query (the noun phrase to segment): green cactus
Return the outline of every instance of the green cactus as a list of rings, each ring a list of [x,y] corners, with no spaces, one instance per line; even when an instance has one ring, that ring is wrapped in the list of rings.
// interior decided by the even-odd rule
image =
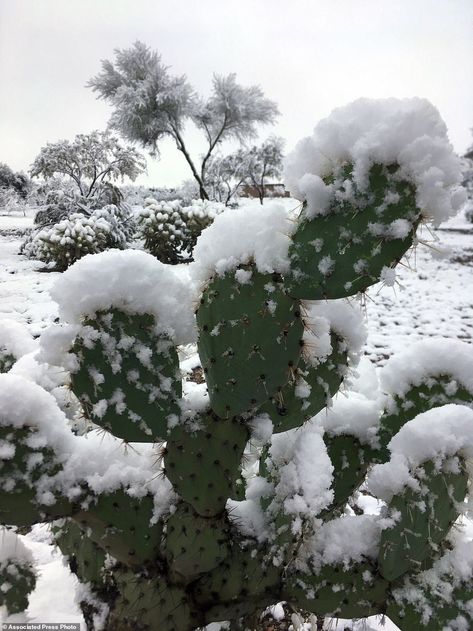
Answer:
[[[178,401],[182,392],[177,353],[173,343],[164,336],[154,334],[154,318],[146,314],[132,317],[116,309],[108,313],[97,313],[95,318],[89,318],[84,321],[81,333],[76,339],[74,349],[78,362],[78,370],[72,374],[72,387],[82,404],[85,413],[90,420],[127,442],[152,441],[166,437],[168,417],[179,412]]]
[[[117,560],[132,568],[137,567],[141,568],[154,561],[159,550],[162,533],[162,524],[149,525],[153,514],[153,500],[149,495],[142,498],[132,498],[123,491],[119,490],[112,493],[99,495],[95,503],[91,503],[86,510],[80,510],[74,513],[73,519],[91,540]]]
[[[221,419],[210,411],[199,415],[197,419],[193,419],[193,425],[179,424],[170,431],[164,454],[164,463],[167,476],[180,496],[193,507],[197,514],[206,517],[218,515],[224,511],[227,499],[232,496],[239,473],[240,463],[249,435],[248,427],[239,418]]]
[[[344,378],[344,372],[339,368],[346,368],[348,361],[346,351],[342,349],[342,343],[336,334],[332,333],[331,338],[332,353],[315,365],[304,359],[304,349],[293,379],[276,391],[260,409],[261,412],[267,412],[273,423],[274,432],[282,432],[301,426],[301,419],[308,420],[326,407],[330,400],[338,391]],[[318,343],[314,335],[310,335],[309,339],[303,339],[303,344]]]
[[[468,491],[468,479],[464,462],[460,462],[460,469],[458,473],[446,471],[437,471],[433,462],[427,462],[417,476],[420,488],[416,490],[408,488],[401,494],[394,496],[389,504],[389,513],[395,516],[396,522],[393,527],[384,530],[381,536],[378,561],[381,574],[386,579],[392,582],[412,569],[426,569],[432,562],[441,545],[457,518],[463,501]]]
[[[4,454],[0,464],[0,524],[15,526],[28,526],[41,521],[49,521],[56,518],[72,514],[73,508],[70,502],[65,498],[60,496],[55,498],[53,502],[41,502],[37,495],[36,485],[45,477],[53,478],[61,470],[61,466],[57,459],[53,450],[41,444],[42,440],[38,436],[35,428],[21,427],[0,426],[0,441],[9,452]]]
[[[23,612],[27,608],[29,594],[34,590],[36,583],[36,574],[32,563],[33,559],[31,555],[18,535],[10,530],[2,529],[0,536],[0,540],[2,545],[0,549],[0,607],[5,607],[8,615],[11,615]]]
[[[71,569],[83,583],[90,583],[98,588],[103,585],[104,575],[104,568],[106,557],[106,553],[104,549],[96,544],[72,519],[63,519],[58,521],[53,524],[52,529],[55,543],[68,560]]]
[[[250,267],[225,276],[214,278],[204,290],[196,315],[199,329],[198,347],[209,390],[210,401],[213,409],[222,418],[235,416],[258,407],[288,383],[295,380],[295,372],[301,352],[303,328],[299,304],[287,295],[281,277],[262,274]]]
[[[0,372],[8,372],[12,367],[16,361],[16,358],[11,354],[7,352],[3,349],[0,349]]]
[[[0,480],[1,522],[20,526],[61,518],[54,526],[55,540],[80,580],[89,584],[108,611],[106,631],[189,631],[223,619],[243,628],[247,619],[280,600],[320,616],[360,617],[386,613],[403,629],[443,630],[458,614],[470,621],[473,586],[473,549],[465,547],[466,563],[461,567],[454,529],[470,489],[473,413],[471,409],[473,361],[470,348],[463,344],[459,369],[453,361],[409,373],[411,359],[402,371],[408,385],[385,388],[364,408],[349,390],[348,379],[356,354],[336,317],[318,301],[309,307],[320,321],[310,321],[308,302],[350,297],[384,278],[414,242],[417,225],[425,218],[418,176],[389,157],[383,165],[377,145],[362,183],[355,155],[331,158],[320,171],[331,196],[328,206],[308,198],[298,218],[287,218],[268,237],[263,210],[244,216],[255,229],[255,246],[243,230],[242,245],[228,243],[229,257],[211,256],[197,243],[195,266],[175,272],[193,281],[198,348],[205,384],[181,383],[179,360],[186,349],[178,348],[172,322],[180,317],[172,278],[162,265],[153,280],[159,288],[152,300],[141,300],[139,290],[129,299],[129,284],[101,297],[108,277],[80,281],[85,293],[89,283],[98,283],[92,308],[86,298],[76,309],[63,309],[74,338],[58,340],[69,360],[72,387],[91,426],[88,435],[73,435],[51,396],[16,375],[0,375]],[[349,514],[361,485],[386,504],[377,516]],[[128,283],[138,282],[142,252],[118,253]],[[20,574],[9,606],[12,611],[25,607],[32,578]],[[350,402],[334,426],[330,404],[343,383]],[[418,460],[415,428],[432,435],[431,451]],[[271,257],[271,240],[286,244],[285,254]],[[224,212],[207,231],[217,230],[233,217]],[[86,257],[66,274],[90,268]],[[114,274],[111,252],[99,261],[107,261],[107,274]],[[440,430],[442,422],[451,430],[447,437]],[[88,629],[93,630],[93,616],[87,615]],[[176,309],[169,318],[166,301]],[[257,239],[265,241],[260,253]]]
[[[347,570],[342,566],[324,566],[315,576],[301,578],[291,577],[286,581],[285,594],[289,602],[298,602],[302,608],[311,611],[315,611],[320,615],[347,618],[358,618],[378,614],[384,611],[389,585],[376,571],[376,566],[367,562],[358,564],[355,568]]]
[[[291,295],[307,300],[333,299],[346,297],[365,290],[371,285],[378,282],[383,268],[394,267],[412,244],[421,211],[416,207],[414,187],[409,183],[398,179],[398,166],[376,164],[370,169],[368,193],[359,191],[352,179],[352,165],[343,165],[326,180],[336,188],[339,195],[346,194],[350,188],[354,188],[354,200],[340,202],[338,197],[327,214],[307,218],[304,210],[290,250],[292,273],[290,284]],[[403,221],[407,224],[400,224],[407,229],[398,236],[395,222]],[[387,195],[391,195],[398,201],[386,203]]]

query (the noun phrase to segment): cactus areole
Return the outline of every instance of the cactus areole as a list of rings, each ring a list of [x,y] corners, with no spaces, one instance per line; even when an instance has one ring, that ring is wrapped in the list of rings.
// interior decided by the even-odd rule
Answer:
[[[230,621],[234,628],[244,628],[247,618],[282,600],[318,616],[353,618],[385,613],[404,631],[473,628],[473,544],[454,525],[467,509],[473,451],[473,356],[470,344],[436,339],[412,345],[381,368],[379,389],[352,388],[350,384],[366,335],[357,296],[379,281],[393,285],[396,265],[416,242],[416,232],[425,222],[439,223],[454,213],[462,202],[459,167],[436,109],[423,99],[361,100],[334,111],[286,159],[286,184],[301,204],[290,213],[277,202],[225,211],[199,237],[191,264],[169,267],[140,251],[114,251],[84,257],[59,278],[52,292],[63,320],[42,335],[38,360],[68,370],[71,388],[81,403],[82,418],[73,431],[53,395],[12,371],[0,375],[0,515],[5,527],[51,521],[55,541],[86,588],[82,604],[88,629],[170,631],[190,631],[216,621]],[[1,598],[11,615],[25,608],[35,579],[29,560],[0,555]],[[203,383],[182,379],[191,343],[197,345]],[[366,514],[355,504],[360,489],[381,501],[379,514]]]

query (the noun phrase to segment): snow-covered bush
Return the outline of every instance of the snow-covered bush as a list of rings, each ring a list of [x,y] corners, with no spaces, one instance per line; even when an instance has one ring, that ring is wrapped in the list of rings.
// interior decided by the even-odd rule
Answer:
[[[182,206],[181,201],[158,202],[152,198],[148,198],[145,202],[145,207],[138,212],[137,219],[138,236],[143,239],[146,250],[162,262],[170,264],[176,264],[191,259],[194,246],[202,230],[209,226],[217,215],[225,209],[224,204],[199,200],[193,200],[189,206]]]
[[[16,213],[21,212],[26,215],[26,206],[25,199],[18,192],[11,188],[4,188],[0,187],[0,212],[9,214],[10,213]]]
[[[371,372],[365,383],[350,385],[366,335],[356,295],[383,279],[393,280],[397,263],[414,242],[419,222],[441,222],[462,204],[459,166],[436,110],[424,100],[357,101],[318,124],[313,136],[300,144],[287,162],[289,184],[302,203],[296,219],[281,204],[253,205],[219,214],[197,240],[193,262],[187,266],[167,266],[141,250],[109,251],[80,260],[59,278],[52,292],[63,321],[42,335],[40,361],[65,368],[91,428],[87,435],[73,435],[54,398],[38,385],[15,374],[0,375],[0,513],[5,523],[20,526],[62,518],[55,540],[95,599],[98,612],[107,611],[105,630],[189,631],[223,619],[244,630],[249,617],[280,601],[320,616],[355,618],[385,613],[404,631],[464,631],[473,625],[473,543],[461,532],[460,519],[471,507],[473,444],[473,355],[471,343],[432,339],[417,346],[409,344],[381,370],[379,384]],[[183,382],[179,364],[179,347],[196,341],[205,382]],[[380,513],[365,512],[357,492],[360,487],[383,507]],[[88,608],[89,628],[95,624]]]
[[[82,213],[75,213],[49,227],[45,227],[36,232],[32,238],[24,244],[23,251],[26,255],[48,263],[54,263],[57,270],[64,270],[72,264],[87,254],[95,254],[111,248],[125,248],[133,230],[134,225],[126,208],[110,205],[95,210],[88,216]]]

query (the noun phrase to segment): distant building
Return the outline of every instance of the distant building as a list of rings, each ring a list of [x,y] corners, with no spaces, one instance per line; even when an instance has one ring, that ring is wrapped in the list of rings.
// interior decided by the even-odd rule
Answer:
[[[275,183],[271,184],[265,184],[265,197],[290,197],[289,191],[286,192],[284,184],[280,183]],[[240,187],[239,194],[241,197],[252,198],[259,198],[259,194],[258,190],[254,185],[245,184]]]

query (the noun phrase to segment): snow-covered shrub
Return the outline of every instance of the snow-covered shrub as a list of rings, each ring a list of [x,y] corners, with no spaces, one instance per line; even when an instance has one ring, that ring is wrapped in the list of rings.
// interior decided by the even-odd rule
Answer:
[[[195,200],[188,206],[182,206],[181,201],[158,202],[152,198],[147,198],[145,202],[145,207],[138,212],[137,218],[138,236],[143,239],[145,248],[159,260],[165,263],[174,264],[191,260],[193,249],[200,233],[211,224],[216,215],[225,210],[223,204],[199,200]]]
[[[111,251],[82,259],[60,277],[52,292],[63,321],[43,335],[40,360],[65,369],[92,429],[86,436],[73,435],[54,398],[41,387],[15,374],[0,375],[0,513],[5,523],[18,526],[64,518],[56,542],[108,615],[105,630],[158,629],[162,631],[187,631],[227,619],[237,628],[247,628],[250,617],[281,601],[319,616],[355,618],[385,613],[404,631],[455,631],[473,628],[473,544],[460,529],[461,515],[471,509],[473,446],[473,355],[471,343],[431,339],[392,358],[375,378],[349,386],[366,336],[356,295],[391,274],[413,242],[420,221],[441,222],[462,203],[459,168],[438,113],[423,99],[358,102],[336,111],[317,126],[313,137],[299,145],[287,164],[290,184],[302,203],[298,218],[279,204],[254,205],[219,214],[197,240],[192,264],[172,267],[139,250]],[[183,383],[179,360],[181,346],[197,341],[204,383]],[[383,507],[380,513],[364,512],[358,493],[360,487]]]
[[[133,230],[131,221],[126,208],[109,205],[103,208],[94,210],[88,217],[82,213],[75,213],[49,227],[42,228],[24,245],[23,252],[30,257],[49,263],[54,263],[58,270],[64,270],[72,264],[87,254],[95,254],[111,248],[125,248]]]
[[[22,196],[15,190],[11,188],[4,188],[0,187],[0,212],[9,214],[14,213],[22,212],[24,215],[26,212],[26,207],[25,198]]]

